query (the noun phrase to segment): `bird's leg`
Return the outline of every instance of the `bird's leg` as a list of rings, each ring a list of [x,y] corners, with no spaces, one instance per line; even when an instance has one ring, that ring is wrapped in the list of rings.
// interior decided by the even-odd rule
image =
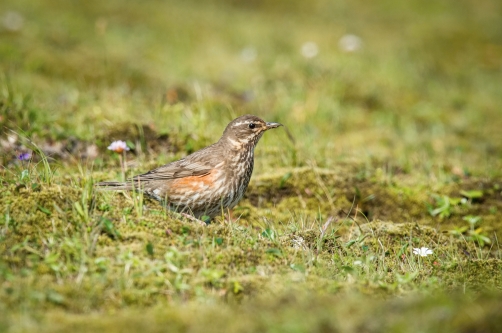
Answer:
[[[195,222],[204,226],[206,226],[209,222],[207,223],[203,220],[198,219],[195,217],[187,213],[177,211],[176,207],[170,207],[166,199],[163,203],[164,208],[168,211],[169,211],[178,218],[183,218],[183,217],[191,221]]]
[[[229,209],[227,209],[225,214],[224,215],[224,219],[227,223],[231,224],[233,219],[233,215],[231,210]]]
[[[178,213],[182,216],[186,218],[191,221],[195,222],[204,226],[208,225],[203,221],[194,217],[187,213]]]

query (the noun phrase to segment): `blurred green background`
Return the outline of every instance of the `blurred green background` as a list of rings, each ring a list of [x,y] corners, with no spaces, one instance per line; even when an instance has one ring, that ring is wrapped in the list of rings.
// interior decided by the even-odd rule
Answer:
[[[501,3],[497,1],[374,1],[159,1],[16,1],[1,2],[2,20],[0,50],[3,126],[21,128],[29,134],[62,138],[74,135],[83,140],[92,140],[106,132],[105,127],[122,122],[150,124],[160,133],[188,133],[202,139],[201,146],[217,139],[226,123],[236,115],[251,113],[286,124],[296,140],[294,161],[289,151],[264,163],[276,165],[302,164],[311,159],[321,166],[329,166],[343,159],[363,161],[386,161],[403,169],[430,172],[435,166],[499,174],[502,149],[501,92],[502,44]],[[263,147],[281,147],[291,142],[275,133],[272,139],[265,135]]]
[[[261,332],[270,326],[278,332],[326,332],[338,329],[353,332],[492,332],[500,318],[500,249],[495,235],[500,235],[502,148],[502,0],[377,1],[279,0],[93,1],[4,0],[0,2],[0,163],[5,167],[0,170],[1,194],[0,237],[0,330],[31,331],[42,321],[47,331],[68,331],[68,327],[98,331],[158,330],[171,326],[180,331],[220,331],[229,323],[240,332]],[[135,214],[130,199],[92,195],[91,173],[96,181],[120,176],[119,160],[105,150],[111,140],[130,140],[137,148],[128,155],[130,170],[140,172],[180,157],[217,140],[230,120],[247,112],[288,126],[264,135],[257,149],[255,174],[249,190],[258,203],[263,190],[279,202],[283,194],[282,206],[242,203],[249,216],[235,224],[215,223],[203,231],[169,217]],[[335,209],[348,210],[356,199],[388,220],[371,223],[368,245],[361,246],[365,236],[346,247],[336,237],[318,254],[324,236],[318,236],[323,214],[332,214],[334,196],[349,204]],[[24,163],[15,159],[23,147],[10,129],[30,139],[56,160],[53,183],[31,170],[22,193]],[[430,236],[437,257],[402,259],[409,244],[419,246]],[[319,218],[313,221],[296,214],[294,204],[305,203],[302,196],[310,203],[326,197],[332,202],[319,204]],[[303,188],[294,171],[303,166],[329,169],[310,177]],[[89,210],[87,225],[81,222],[75,203],[87,204],[92,196],[102,208]],[[312,236],[310,248],[302,252],[290,246],[299,233]],[[418,222],[433,226],[411,240],[399,228],[418,227]],[[101,214],[124,235],[124,240],[103,231]],[[225,272],[224,262],[233,258],[254,261]],[[186,273],[165,269],[164,254],[183,268]],[[462,287],[458,299],[440,293]],[[471,236],[475,233],[493,241],[479,244]],[[62,205],[65,214],[53,210],[52,201]],[[17,231],[12,220],[28,221]],[[167,284],[181,276],[183,280],[176,287]],[[385,240],[391,255],[374,238]],[[134,261],[133,274],[123,267]],[[294,190],[281,191],[285,182]],[[27,206],[36,203],[31,216]],[[432,211],[448,212],[444,218]],[[460,250],[460,238],[468,245]],[[152,271],[162,266],[162,275]]]

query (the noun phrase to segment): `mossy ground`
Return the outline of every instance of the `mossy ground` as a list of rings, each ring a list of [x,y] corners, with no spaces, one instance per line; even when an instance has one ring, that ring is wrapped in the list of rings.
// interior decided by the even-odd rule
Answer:
[[[436,3],[385,1],[377,2],[240,1],[49,2],[5,1],[0,4],[0,127],[0,304],[0,331],[104,331],[261,332],[493,332],[502,320],[499,312],[502,281],[502,158],[501,75],[502,60],[501,3],[469,1]],[[256,150],[255,172],[246,196],[236,208],[204,226],[185,220],[138,193],[114,193],[95,191],[93,183],[139,173],[181,157],[216,141],[230,118],[249,112],[287,126],[265,134]],[[125,155],[126,168],[122,170],[120,157],[106,150],[107,144],[116,139],[126,140],[132,149]],[[360,36],[363,48],[345,53],[337,42],[348,33]],[[300,49],[308,41],[316,42],[319,53],[311,59],[303,56]],[[434,250],[432,255],[420,258],[411,251],[422,246]],[[33,153],[27,161],[18,160],[22,153]]]

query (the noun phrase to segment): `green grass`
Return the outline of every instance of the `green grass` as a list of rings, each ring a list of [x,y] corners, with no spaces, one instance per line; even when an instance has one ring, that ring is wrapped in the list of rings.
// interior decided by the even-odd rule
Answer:
[[[501,6],[498,1],[381,2],[219,1],[127,1],[87,2],[7,0],[0,3],[0,331],[50,331],[172,331],[299,332],[493,332],[498,328],[502,277],[502,130],[501,104],[502,54]],[[112,140],[127,140],[132,151],[127,154],[127,177],[181,157],[217,140],[229,120],[248,112],[287,126],[265,134],[257,148],[254,174],[245,199],[228,215],[205,227],[181,219],[139,194],[95,192],[93,182],[123,178],[119,157],[105,149]],[[338,42],[345,33],[360,36],[363,48],[350,54],[340,49]],[[316,57],[304,58],[300,48],[310,40],[320,49]],[[7,28],[13,11],[23,18],[22,28],[14,31]],[[411,251],[422,246],[434,250],[432,255],[420,258]],[[32,151],[33,159],[20,162],[18,154]]]

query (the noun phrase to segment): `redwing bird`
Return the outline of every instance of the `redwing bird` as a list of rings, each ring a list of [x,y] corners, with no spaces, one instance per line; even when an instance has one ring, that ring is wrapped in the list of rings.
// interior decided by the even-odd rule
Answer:
[[[241,200],[247,188],[252,174],[254,162],[254,148],[265,131],[282,126],[280,123],[266,122],[258,117],[251,115],[245,115],[235,119],[228,124],[219,141],[184,158],[159,167],[143,174],[137,175],[124,182],[102,182],[95,184],[106,190],[130,190],[134,188],[142,191],[147,195],[163,203],[170,209],[182,213],[188,213],[199,219],[204,216],[211,218],[221,213],[223,209],[232,208]]]

